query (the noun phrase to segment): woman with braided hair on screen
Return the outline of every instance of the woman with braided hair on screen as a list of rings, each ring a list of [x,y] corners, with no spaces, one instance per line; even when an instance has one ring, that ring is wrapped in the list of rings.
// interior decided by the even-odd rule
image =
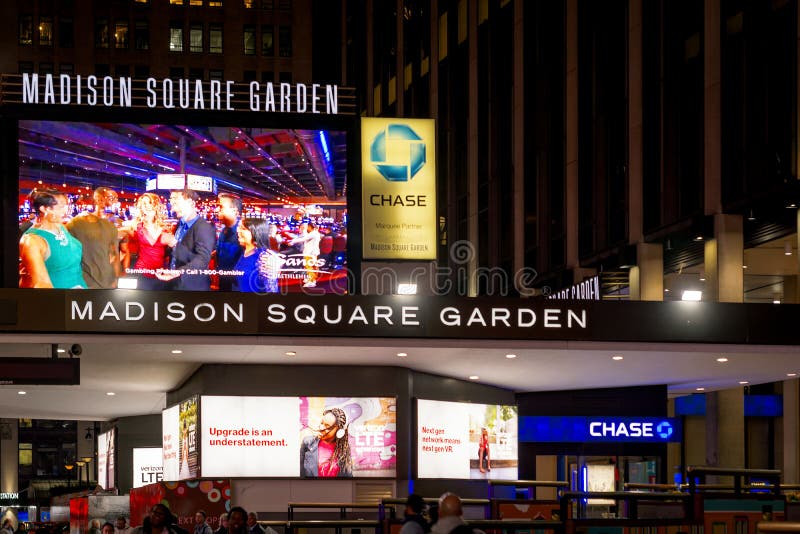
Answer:
[[[345,411],[339,408],[331,408],[325,410],[314,434],[303,439],[300,452],[301,472],[302,477],[352,477],[353,464],[350,450],[347,417]]]

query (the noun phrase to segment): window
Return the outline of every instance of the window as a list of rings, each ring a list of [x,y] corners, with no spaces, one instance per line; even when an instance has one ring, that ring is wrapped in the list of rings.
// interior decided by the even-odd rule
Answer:
[[[189,0],[189,5],[192,6],[202,6],[203,4],[203,0]]]
[[[48,16],[41,16],[39,26],[39,46],[53,46],[53,21],[52,17]]]
[[[170,0],[170,5],[184,5],[184,0]]]
[[[200,68],[190,68],[189,70],[189,74],[188,76],[190,80],[202,80],[204,77],[204,69]]]
[[[292,45],[291,26],[279,26],[279,53],[280,57],[292,57]]]
[[[97,77],[108,76],[111,74],[110,70],[110,66],[107,64],[96,64],[95,67],[94,72]]]
[[[148,50],[150,37],[149,32],[149,25],[148,21],[141,20],[135,22],[135,46],[136,50]]]
[[[211,69],[213,70],[209,70],[209,79],[212,80],[222,80],[223,78],[223,71],[221,70]]]
[[[274,0],[261,0],[261,5],[262,9],[269,10],[273,10],[274,8]]]
[[[263,25],[262,28],[262,56],[274,56],[274,27],[270,25]]]
[[[209,25],[209,53],[221,54],[223,50],[223,33],[221,25]]]
[[[146,78],[150,76],[150,70],[148,65],[135,65],[134,68],[134,78],[141,79]]]
[[[243,37],[244,35],[244,55],[255,55],[255,26],[244,26]]]
[[[23,74],[25,73],[32,74],[34,69],[33,62],[27,61],[21,61],[23,62],[19,62],[18,66],[19,74]]]
[[[31,466],[32,464],[33,454],[32,456],[33,450],[32,452],[33,447],[31,443],[19,443],[18,447],[19,453],[19,466]]]
[[[59,40],[58,45],[62,48],[74,48],[74,33],[73,18],[65,18],[63,17],[59,19],[59,28],[58,32]]]
[[[291,11],[292,7],[292,0],[278,0],[278,9],[281,11]]]
[[[254,7],[255,1],[256,0],[243,0],[243,5],[245,9],[251,9]]]
[[[70,75],[74,74],[74,64],[70,63],[61,63],[59,66],[59,70],[60,74],[66,74]]]
[[[170,22],[170,30],[169,50],[172,52],[183,52],[183,27],[182,22]]]
[[[19,18],[19,28],[18,41],[19,45],[33,45],[33,17],[30,15],[21,15]]]
[[[209,0],[208,4],[210,8],[211,7],[222,7],[223,5],[223,0]]]
[[[280,72],[279,75],[279,82],[282,83],[292,83],[292,73],[290,72]]]
[[[148,4],[149,2],[149,0],[134,0],[135,3],[142,4]]]
[[[40,62],[39,64],[39,68],[38,70],[39,74],[53,74],[54,72],[54,64],[51,62]]]
[[[115,24],[115,31],[114,35],[115,39],[115,48],[120,49],[127,49],[129,46],[129,25],[127,20],[117,20]]]
[[[264,83],[269,82],[273,82],[274,80],[274,71],[263,71],[261,76],[263,84]]]
[[[196,23],[191,25],[190,30],[190,52],[203,53],[203,23]]]
[[[95,48],[108,48],[109,46],[108,19],[97,19],[95,22]]]
[[[184,68],[182,67],[171,67],[169,70],[169,77],[174,80],[179,79],[184,77]]]
[[[256,81],[256,71],[254,70],[246,70],[244,71],[243,72],[243,81],[246,82]]]
[[[130,66],[128,65],[115,65],[115,76],[120,77],[129,77],[130,75]]]

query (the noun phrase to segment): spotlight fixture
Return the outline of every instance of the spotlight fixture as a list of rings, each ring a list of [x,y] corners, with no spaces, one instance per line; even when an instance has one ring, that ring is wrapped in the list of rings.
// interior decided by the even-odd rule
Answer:
[[[182,354],[183,352],[183,351],[179,349],[175,349],[170,352],[173,354]]]
[[[620,361],[624,359],[625,358],[621,355],[614,355],[613,357],[612,355],[612,360],[616,361]]]
[[[789,256],[793,255],[792,254],[792,245],[791,241],[786,240],[784,246],[784,255]]]
[[[701,235],[699,235],[694,238],[694,241],[703,241],[704,239],[705,238]]]
[[[284,355],[289,356],[295,356],[297,353],[294,351],[288,351],[284,353],[286,354]]]
[[[405,352],[398,352],[396,355],[399,357],[406,357],[409,355]]]
[[[515,354],[507,354],[504,356],[508,359],[513,359],[517,357],[517,355]]]
[[[698,387],[697,386],[696,391],[705,391],[705,388],[703,387]]]
[[[750,383],[747,381],[739,381],[740,386],[741,385],[746,385]]]
[[[471,380],[478,380],[480,377],[477,375],[470,375],[468,378]]]
[[[753,222],[757,219],[755,217],[754,215],[754,211],[751,209],[750,208],[749,214],[747,218],[748,221]]]
[[[729,361],[727,357],[720,357],[716,359],[717,362],[724,363]]]
[[[112,392],[110,391],[105,394],[108,396],[115,396],[115,392]]]
[[[25,391],[20,390],[19,392],[18,390],[18,395],[25,395],[28,393]]]

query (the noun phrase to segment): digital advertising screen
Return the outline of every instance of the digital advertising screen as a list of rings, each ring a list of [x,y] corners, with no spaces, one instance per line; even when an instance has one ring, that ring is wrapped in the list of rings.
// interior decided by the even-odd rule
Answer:
[[[347,287],[347,131],[311,130],[214,125],[111,123],[20,120],[18,124],[19,189],[18,214],[20,249],[19,287],[220,291],[290,293],[313,287],[319,293],[343,293]]]
[[[196,478],[200,476],[199,466],[198,397],[194,396],[176,405],[162,411],[162,469],[163,480],[170,481],[186,480]]]
[[[387,397],[376,398],[332,397],[231,397],[203,396],[200,401],[202,426],[201,451],[203,477],[270,477],[307,478],[394,477],[396,473],[396,399]]]
[[[98,484],[104,489],[111,489],[115,488],[116,441],[116,429],[113,428],[107,432],[98,435],[97,440],[97,468]]]
[[[518,475],[518,410],[516,406],[502,405],[491,405],[437,401],[417,399],[417,478],[473,479],[516,479]]]
[[[134,448],[132,453],[133,467],[132,487],[136,488],[157,482],[163,481],[163,452],[161,447],[150,447],[148,448]]]

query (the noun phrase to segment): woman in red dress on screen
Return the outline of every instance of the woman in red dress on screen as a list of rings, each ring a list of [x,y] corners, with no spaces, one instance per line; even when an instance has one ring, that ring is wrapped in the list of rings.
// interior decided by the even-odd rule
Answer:
[[[123,238],[129,242],[138,245],[138,255],[133,268],[138,279],[137,288],[148,290],[165,290],[167,283],[157,279],[155,274],[156,270],[166,268],[169,249],[168,243],[173,235],[165,230],[165,205],[158,195],[151,193],[144,193],[137,199],[136,204],[138,213],[132,224],[124,227],[120,232]],[[124,265],[126,272],[130,264],[130,256],[126,256],[126,265]]]
[[[479,467],[480,472],[491,471],[489,451],[489,438],[487,428],[481,428],[481,435],[479,439],[479,449],[478,453]],[[485,470],[484,467],[484,460],[485,462]]]

